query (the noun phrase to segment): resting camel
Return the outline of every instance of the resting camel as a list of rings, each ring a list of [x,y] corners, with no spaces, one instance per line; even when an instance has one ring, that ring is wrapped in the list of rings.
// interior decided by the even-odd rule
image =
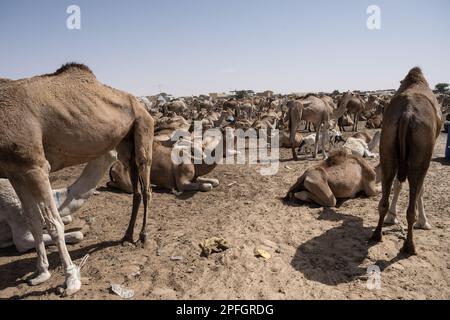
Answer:
[[[379,143],[380,135],[380,131],[377,131],[372,138],[366,133],[362,133],[358,132],[353,135],[346,140],[343,146],[344,150],[350,154],[358,155],[362,157],[366,157],[373,158],[377,157],[377,154],[373,153],[372,152]]]
[[[325,159],[327,155],[325,149],[326,141],[330,124],[330,120],[331,108],[328,102],[314,95],[309,95],[299,100],[292,100],[287,102],[291,147],[294,160],[298,160],[294,144],[296,132],[300,125],[301,120],[312,122],[316,130],[316,135],[315,146],[313,152],[313,157],[316,158],[318,150],[319,134],[317,133],[321,132],[322,140],[322,154]]]
[[[0,178],[8,178],[20,200],[27,225],[33,236],[37,252],[37,273],[28,283],[35,285],[42,283],[49,279],[50,275],[43,237],[44,224],[58,249],[66,275],[64,295],[72,295],[81,288],[79,268],[72,262],[65,243],[63,223],[57,209],[49,179],[49,173],[71,166],[88,162],[115,148],[118,152],[118,158],[132,167],[133,205],[130,222],[123,241],[132,241],[134,228],[141,199],[144,207],[143,225],[140,234],[140,241],[144,244],[146,239],[147,209],[150,198],[150,173],[154,125],[153,120],[145,108],[134,96],[101,84],[89,68],[84,65],[72,63],[63,66],[54,73],[10,82],[0,85]]]
[[[115,160],[117,160],[117,152],[111,151],[96,159],[89,162],[78,179],[69,187],[52,191],[57,207],[59,213],[65,225],[72,221],[72,214],[76,212],[87,200],[94,192],[97,184]],[[7,247],[14,244],[16,248],[21,254],[35,247],[33,235],[27,227],[20,202],[11,185],[7,179],[0,179],[0,229],[5,231],[1,233],[0,243],[0,247]],[[78,243],[85,237],[81,231],[67,232],[64,234],[66,243]],[[54,244],[49,234],[45,233],[43,239],[45,245]]]
[[[353,121],[349,115],[348,113],[344,113],[338,120],[338,126],[340,131],[345,132],[345,127],[348,126],[354,126],[354,122]]]
[[[393,181],[396,175],[399,183],[403,183],[407,178],[410,188],[407,214],[408,230],[402,251],[409,254],[417,254],[413,240],[413,228],[416,218],[417,205],[419,209],[419,216],[418,227],[427,227],[427,221],[423,207],[423,183],[428,170],[437,137],[439,136],[442,124],[442,115],[439,104],[429,86],[420,68],[416,67],[409,71],[392,100],[384,112],[380,144],[380,163],[382,174],[382,197],[379,203],[379,222],[370,240],[379,242],[382,238],[382,226],[389,208],[389,198]],[[397,186],[397,197],[399,191]]]
[[[290,139],[290,135],[289,131],[283,130],[284,131],[279,131],[279,147],[284,148],[292,148],[291,142]],[[297,131],[295,135],[294,146],[294,147],[299,148],[304,144],[304,140],[303,136],[301,132]]]
[[[336,119],[342,116],[346,112],[354,115],[354,123],[352,131],[358,131],[357,127],[360,115],[364,112],[365,108],[365,104],[359,95],[349,91],[344,94],[339,103],[334,117]]]
[[[153,146],[153,159],[151,173],[152,179],[152,183],[158,187],[174,191],[175,189],[179,192],[190,191],[209,191],[218,186],[220,182],[216,179],[201,177],[208,174],[217,166],[216,162],[209,164],[202,160],[200,164],[194,161],[178,164],[173,162],[171,157],[173,148],[167,147],[155,142]],[[132,193],[132,187],[128,168],[122,161],[117,161],[110,167],[110,180],[107,184],[109,187],[116,188],[127,193]],[[205,149],[213,150],[217,145],[222,144],[224,152],[226,149],[226,143],[223,138],[227,131],[227,128],[218,141],[215,137],[201,146],[192,146],[192,142],[187,141],[188,149],[199,147],[202,154]],[[188,155],[191,160],[195,160],[192,156]],[[175,144],[174,148],[178,147]]]
[[[297,199],[305,202],[314,203],[326,207],[335,207],[338,199],[354,198],[359,192],[363,192],[369,197],[375,196],[379,191],[375,184],[379,181],[375,169],[366,160],[361,157],[347,154],[344,150],[334,151],[328,158],[312,168],[307,169],[297,181],[289,190],[285,198],[287,200]]]

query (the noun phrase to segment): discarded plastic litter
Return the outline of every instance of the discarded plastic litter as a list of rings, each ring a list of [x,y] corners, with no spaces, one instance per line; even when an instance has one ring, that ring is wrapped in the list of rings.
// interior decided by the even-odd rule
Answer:
[[[134,290],[125,288],[120,285],[116,284],[112,284],[111,286],[111,290],[116,294],[122,298],[125,299],[129,299],[133,297],[134,295]]]

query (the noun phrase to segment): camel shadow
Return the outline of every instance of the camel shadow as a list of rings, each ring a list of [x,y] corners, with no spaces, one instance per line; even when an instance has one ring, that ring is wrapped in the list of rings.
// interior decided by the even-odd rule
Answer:
[[[33,257],[21,259],[0,265],[0,274],[2,275],[2,279],[0,282],[0,291],[10,287],[17,287],[19,284],[26,283],[25,275],[35,271],[36,261],[36,256],[34,253]],[[70,254],[73,261],[83,258],[87,254],[91,255],[96,252],[107,248],[116,246],[122,243],[119,241],[105,241],[74,250],[70,250]],[[49,269],[50,271],[55,269],[61,265],[59,255],[59,253],[55,250],[51,252],[47,249],[49,265]],[[0,250],[0,256],[4,256],[2,252],[6,252],[7,256],[12,256],[11,251],[15,249],[8,248]],[[27,293],[27,296],[36,296],[40,294],[37,292]],[[52,292],[53,288],[40,293],[44,294],[47,292]],[[24,297],[14,297],[16,300]],[[15,253],[15,256],[19,256],[20,254]]]
[[[291,262],[292,267],[296,270],[303,273],[307,279],[329,285],[335,285],[343,283],[347,283],[366,274],[366,269],[360,266],[368,254],[368,249],[371,244],[367,242],[372,232],[372,228],[364,227],[362,218],[344,214],[338,213],[334,210],[329,208],[324,208],[317,220],[337,221],[342,221],[341,225],[326,231],[325,233],[306,242],[299,246]]]
[[[152,188],[152,192],[157,194],[161,194],[174,195],[179,199],[184,200],[186,200],[191,198],[197,193],[202,191],[185,191],[182,193],[178,195],[175,194],[171,191],[170,190],[153,186]],[[132,196],[132,194],[126,193],[116,188],[111,187],[107,186],[103,186],[98,188],[97,187],[97,191],[102,192],[109,192],[119,194],[127,194]]]
[[[444,157],[436,157],[438,158],[434,158],[430,161],[439,163],[443,165],[450,165],[450,160]]]

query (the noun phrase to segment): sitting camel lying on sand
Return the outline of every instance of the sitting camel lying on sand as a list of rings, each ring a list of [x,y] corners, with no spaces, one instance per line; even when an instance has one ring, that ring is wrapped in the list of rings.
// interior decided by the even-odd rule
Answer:
[[[354,198],[359,192],[363,192],[369,197],[375,196],[380,191],[376,184],[379,180],[379,174],[365,159],[359,156],[349,155],[344,150],[334,151],[332,155],[318,165],[312,167],[306,170],[293,186],[289,190],[285,198],[287,200],[297,199],[303,201],[318,204],[325,207],[335,207],[338,199]]]
[[[114,161],[117,160],[117,153],[113,150],[104,155],[88,163],[80,176],[70,187],[52,191],[60,215],[65,225],[72,221],[72,214],[76,212],[87,200],[94,192],[97,184]],[[14,245],[21,254],[35,247],[35,243],[31,231],[27,228],[20,201],[11,185],[7,179],[0,179],[0,231],[0,247],[2,248]],[[72,244],[80,242],[85,237],[81,230],[72,232],[65,232],[65,241]],[[44,233],[43,240],[45,245],[55,244],[48,233]]]
[[[219,185],[219,181],[216,179],[201,177],[208,174],[217,166],[216,162],[207,165],[201,158],[198,164],[193,157],[189,155],[190,161],[186,163],[177,164],[172,161],[172,153],[173,149],[178,147],[178,143],[172,148],[164,146],[154,141],[153,150],[153,159],[151,171],[152,183],[158,187],[174,191],[182,192],[187,191],[210,191]],[[116,188],[127,193],[132,192],[131,184],[129,174],[129,169],[121,161],[117,161],[111,166],[110,173],[110,180],[107,184],[109,187]],[[224,153],[227,152],[225,139],[223,138],[229,130],[226,129],[219,139],[214,138],[212,139],[204,138],[202,146],[192,146],[199,149],[199,153],[203,155],[205,149],[213,150],[217,145],[222,144]],[[188,145],[188,149],[190,149],[192,142],[184,140]]]
[[[282,130],[284,131],[279,131],[279,147],[284,148],[292,148],[291,141],[290,132],[287,130]],[[303,136],[301,132],[297,131],[295,134],[294,147],[298,148],[302,146],[304,142],[304,140]]]
[[[367,133],[362,133],[358,132],[353,135],[346,140],[343,146],[344,150],[350,154],[357,155],[362,157],[375,158],[378,156],[377,154],[372,152],[378,144],[380,139],[380,131],[377,131],[372,139]]]
[[[311,154],[315,148],[315,144],[317,140],[322,140],[322,136],[321,132],[319,135],[319,139],[315,138],[317,137],[317,133],[313,133],[305,137],[303,137],[303,140],[299,147],[299,153],[306,154]],[[326,131],[328,132],[328,142],[330,143],[331,147],[335,147],[336,143],[343,142],[342,134],[338,131],[334,129]],[[322,151],[322,145],[318,145],[317,150],[318,152]],[[327,139],[324,140],[327,141]]]

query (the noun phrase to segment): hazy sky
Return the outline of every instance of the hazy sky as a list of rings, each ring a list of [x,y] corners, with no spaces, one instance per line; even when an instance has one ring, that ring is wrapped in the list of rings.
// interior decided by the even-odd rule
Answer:
[[[83,0],[0,0],[0,76],[15,79],[53,71],[66,61],[75,61],[87,64],[102,82],[137,95],[147,95],[157,93],[159,89],[177,95],[184,95],[224,91],[236,89],[251,89],[258,91],[269,89],[279,92],[293,92],[396,88],[409,69],[416,65],[421,66],[430,83],[450,82],[450,0],[413,1],[409,0],[343,0],[339,1],[261,0],[171,0],[151,1],[129,0],[125,1]],[[76,3],[81,9],[81,30],[66,29],[66,7]],[[375,4],[381,8],[381,30],[370,31],[366,26],[367,6]]]

